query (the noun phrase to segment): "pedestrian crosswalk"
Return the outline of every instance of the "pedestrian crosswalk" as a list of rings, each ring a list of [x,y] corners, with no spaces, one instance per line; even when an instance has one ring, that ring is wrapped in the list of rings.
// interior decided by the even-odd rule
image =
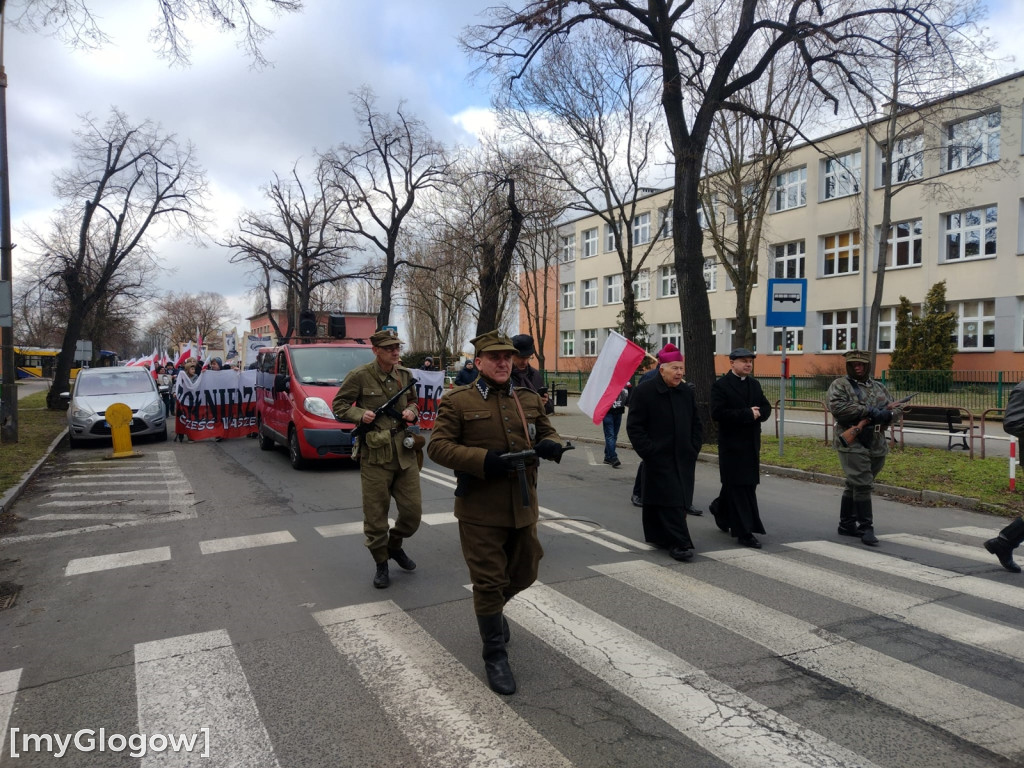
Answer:
[[[359,740],[364,717],[385,718],[390,735],[410,757],[402,765],[533,768],[668,765],[790,768],[1024,765],[1024,693],[1000,680],[1024,671],[1024,616],[1006,612],[1006,606],[1024,607],[1024,585],[999,569],[979,570],[970,545],[932,537],[890,535],[891,551],[823,540],[790,542],[776,551],[738,549],[703,552],[691,563],[675,564],[634,550],[591,568],[592,578],[560,584],[538,583],[508,603],[513,670],[531,669],[513,698],[491,694],[484,680],[470,601],[441,606],[403,605],[394,600],[308,608],[308,631],[326,641],[317,647],[350,670],[375,712],[350,712],[351,722],[336,723],[337,740]],[[289,691],[253,685],[250,677],[272,661],[226,627],[211,627],[196,632],[135,642],[124,653],[133,679],[138,733],[201,735],[210,757],[166,752],[142,758],[142,765],[282,766],[300,763],[292,742],[277,744],[265,713],[287,711]],[[0,669],[0,725],[7,740],[0,767],[34,728],[18,704],[37,695],[39,686],[25,685],[26,669]],[[904,628],[956,658],[956,670],[929,663],[926,652],[903,655],[871,640],[872,621]],[[295,541],[276,532],[253,544],[239,538],[205,541],[217,551]],[[834,723],[838,712],[857,722],[863,707],[879,741]],[[711,632],[719,646],[748,649],[741,664],[693,641]],[[73,687],[75,674],[49,684]],[[581,704],[600,699],[599,716]],[[317,728],[296,718],[288,729]],[[145,556],[157,562],[167,554],[156,548]],[[680,642],[664,643],[666,625]],[[339,687],[330,694],[342,700],[351,693]],[[971,532],[953,531],[950,536],[976,538]],[[801,700],[818,695],[818,708]],[[82,561],[80,571],[102,564]],[[287,654],[287,642],[273,652]]]

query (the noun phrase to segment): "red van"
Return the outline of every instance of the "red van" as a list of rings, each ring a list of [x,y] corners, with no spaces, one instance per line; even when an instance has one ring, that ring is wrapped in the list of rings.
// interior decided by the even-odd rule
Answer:
[[[278,444],[287,446],[292,467],[303,470],[310,460],[348,458],[352,455],[351,432],[355,425],[336,421],[332,411],[333,400],[345,376],[354,368],[372,361],[374,357],[370,343],[363,339],[348,339],[337,341],[290,344],[259,350],[257,358],[257,438],[261,450],[273,450]]]

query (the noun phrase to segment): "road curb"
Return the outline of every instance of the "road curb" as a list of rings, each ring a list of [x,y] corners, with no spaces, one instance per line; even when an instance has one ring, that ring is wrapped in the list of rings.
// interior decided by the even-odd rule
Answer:
[[[66,427],[53,441],[47,449],[43,456],[33,467],[26,471],[17,483],[0,497],[0,514],[8,512],[15,502],[21,495],[25,487],[35,476],[39,471],[44,463],[49,459],[55,449],[66,436],[68,432]]]
[[[931,506],[957,507],[992,514],[1005,513],[1004,509],[995,505],[987,504],[976,498],[966,497],[929,490],[916,490],[883,484],[875,484],[874,490],[879,494]],[[842,477],[792,468],[762,464],[761,468],[762,474],[790,478],[806,482],[838,486],[844,485],[845,481]],[[604,445],[604,440],[579,436],[570,436],[565,438],[576,442]],[[718,463],[718,455],[711,453],[700,453],[698,460],[709,463]],[[618,442],[617,448],[632,450],[629,445]]]

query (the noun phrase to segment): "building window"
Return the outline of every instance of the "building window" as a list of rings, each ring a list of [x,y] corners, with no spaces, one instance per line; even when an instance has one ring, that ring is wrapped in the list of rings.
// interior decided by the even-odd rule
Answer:
[[[582,307],[594,307],[598,305],[598,282],[596,278],[581,281]]]
[[[890,351],[894,349],[894,342],[896,337],[897,307],[882,307],[879,312],[877,340],[877,351]]]
[[[607,223],[604,225],[605,241],[604,251],[608,252],[616,250],[616,227],[614,227],[610,224]]]
[[[585,259],[596,256],[598,252],[598,232],[597,228],[592,228],[582,232],[582,249],[581,258]]]
[[[958,324],[956,341],[959,351],[995,350],[995,303],[993,299],[985,300],[961,302],[953,306],[958,314]]]
[[[638,272],[632,284],[635,301],[650,300],[650,272],[646,268]]]
[[[561,237],[560,262],[563,263],[568,263],[575,260],[575,234],[569,234],[571,235]]]
[[[561,310],[571,310],[575,309],[575,283],[571,282],[561,284]]]
[[[676,276],[676,270],[674,265],[663,265],[659,271],[660,279],[659,298],[673,297],[678,295],[678,290]]]
[[[831,276],[857,273],[859,270],[860,232],[852,231],[823,237],[824,253],[823,276]]]
[[[736,331],[736,319],[730,318],[728,321],[728,325],[730,337],[730,350],[737,348],[738,344],[735,339]],[[757,348],[756,344],[757,334],[757,317],[750,317],[750,324],[754,339],[752,350],[756,352]]]
[[[775,246],[774,253],[774,278],[794,279],[805,277],[805,242],[801,240]]]
[[[807,172],[806,165],[802,167],[778,174],[775,178],[775,198],[774,202],[776,211],[782,211],[804,206],[806,205],[806,190]]]
[[[658,333],[660,346],[670,343],[674,345],[681,350],[682,348],[682,334],[681,323],[658,324]]]
[[[945,216],[945,261],[962,260],[996,255],[997,235],[997,206],[992,206],[951,213]]]
[[[787,353],[794,352],[802,352],[804,340],[804,329],[800,328],[794,328],[792,329],[786,329],[786,349]],[[782,350],[782,328],[775,328],[773,332],[772,351],[780,354]]]
[[[861,151],[857,150],[834,158],[826,158],[823,162],[824,199],[828,200],[847,196],[858,193],[861,168]]]
[[[659,237],[671,237],[673,233],[672,218],[672,206],[659,209]]]
[[[856,343],[858,331],[858,310],[845,310],[844,311],[826,312],[821,313],[821,327],[822,331],[821,342],[822,351],[845,351],[856,348]]]
[[[893,268],[917,266],[922,265],[922,254],[923,244],[922,235],[923,227],[922,218],[910,221],[893,224],[888,242],[888,250],[886,264],[887,268]]]
[[[946,131],[946,171],[952,171],[999,160],[1000,150],[1000,130],[1001,114],[999,110],[948,125]]]
[[[561,341],[561,357],[575,357],[575,331],[560,331]]]
[[[582,356],[587,357],[592,357],[598,354],[598,329],[586,329],[582,331]]]
[[[637,215],[632,222],[632,245],[638,245],[644,244],[650,241],[650,212]]]
[[[713,259],[705,259],[703,272],[706,289],[709,293],[717,289],[717,262]]]
[[[622,303],[623,282],[621,273],[610,275],[605,277],[605,304],[613,304]]]
[[[923,134],[918,134],[898,139],[894,142],[892,158],[893,168],[892,183],[897,184],[923,178],[923,151],[924,145]],[[882,147],[880,162],[879,166],[881,175],[880,182],[884,182],[886,165],[884,147]]]

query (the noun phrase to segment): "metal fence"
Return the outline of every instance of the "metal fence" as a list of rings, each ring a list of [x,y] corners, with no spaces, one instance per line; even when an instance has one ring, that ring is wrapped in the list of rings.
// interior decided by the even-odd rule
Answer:
[[[1024,378],[1024,371],[882,371],[878,378],[888,387],[895,399],[917,391],[914,402],[920,405],[943,405],[965,408],[978,415],[987,410],[1004,408],[1011,389]],[[829,385],[834,379],[834,375],[817,375],[804,377],[790,377],[785,383],[785,392],[788,406],[790,400],[824,400]],[[589,376],[588,372],[544,372],[546,382],[550,388],[565,389],[574,394],[580,394]],[[771,403],[781,397],[780,376],[757,376],[766,396]]]

